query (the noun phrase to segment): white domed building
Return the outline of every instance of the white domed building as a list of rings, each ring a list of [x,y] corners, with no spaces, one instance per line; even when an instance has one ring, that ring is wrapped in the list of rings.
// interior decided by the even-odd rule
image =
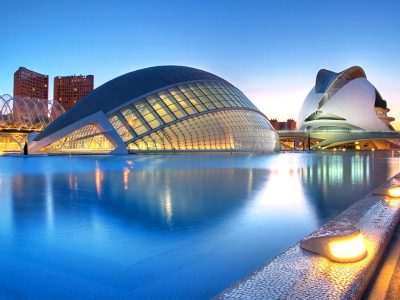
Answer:
[[[355,66],[338,73],[323,69],[318,72],[315,85],[308,94],[300,110],[297,126],[298,130],[308,132],[312,139],[311,149],[343,148],[364,150],[371,149],[389,149],[398,147],[400,135],[393,128],[390,123],[395,119],[387,115],[389,111],[387,104],[378,91],[367,79],[364,71],[361,67]]]

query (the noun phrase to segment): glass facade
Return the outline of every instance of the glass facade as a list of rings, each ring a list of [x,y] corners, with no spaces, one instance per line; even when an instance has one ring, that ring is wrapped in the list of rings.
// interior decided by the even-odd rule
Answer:
[[[88,125],[79,129],[64,137],[49,145],[48,150],[49,153],[54,153],[61,152],[65,153],[74,152],[80,152],[85,153],[89,151],[94,152],[108,153],[116,148],[109,140],[101,131],[97,126],[93,125]]]
[[[208,111],[227,108],[237,108],[241,107],[258,110],[243,93],[231,85],[223,82],[203,81],[176,86],[136,101],[115,112],[109,116],[110,122],[125,142],[129,140],[127,132],[130,132],[131,138],[142,135],[149,131],[189,116]],[[131,130],[127,129],[129,126]]]
[[[108,116],[110,122],[126,144],[129,150],[133,152],[152,151],[273,151],[275,147],[276,136],[268,121],[242,92],[228,83],[221,81],[203,81],[178,85],[153,94],[128,104]]]
[[[277,135],[267,119],[241,91],[225,81],[202,80],[180,84],[167,88],[128,102],[123,106],[106,113],[109,122],[121,138],[129,152],[176,151],[217,151],[270,152],[276,150],[279,145]],[[48,148],[49,152],[110,152],[115,148],[109,139],[94,124],[85,126],[78,130],[51,144]]]
[[[242,110],[225,110],[199,115],[173,124],[151,133],[130,143],[127,148],[132,151],[220,151],[274,151],[276,139],[275,132],[270,130],[268,122],[261,114],[252,111]]]

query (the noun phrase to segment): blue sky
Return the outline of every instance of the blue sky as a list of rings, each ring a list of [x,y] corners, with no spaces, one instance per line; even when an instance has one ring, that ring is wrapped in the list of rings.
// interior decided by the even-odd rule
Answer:
[[[173,64],[191,66],[204,69],[223,77],[238,87],[270,118],[296,118],[302,102],[314,83],[316,74],[323,67],[337,72],[353,65],[362,66],[371,82],[377,87],[392,109],[392,115],[400,120],[400,9],[398,1],[325,1],[311,0],[243,1],[195,0],[123,1],[58,1],[54,0],[34,1],[10,1],[0,0],[0,37],[0,94],[12,93],[13,74],[20,65],[51,76],[50,95],[52,95],[53,77],[57,75],[95,74],[95,87],[119,75],[148,66]]]

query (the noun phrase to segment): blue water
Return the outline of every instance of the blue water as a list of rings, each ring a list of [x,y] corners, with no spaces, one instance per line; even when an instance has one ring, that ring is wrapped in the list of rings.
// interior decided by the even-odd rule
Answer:
[[[53,157],[0,157],[0,298],[44,299],[202,299],[211,297],[263,264],[342,211],[382,182],[400,171],[398,154],[394,152],[290,153],[250,156],[199,155],[163,156],[132,156],[115,157],[107,156]]]

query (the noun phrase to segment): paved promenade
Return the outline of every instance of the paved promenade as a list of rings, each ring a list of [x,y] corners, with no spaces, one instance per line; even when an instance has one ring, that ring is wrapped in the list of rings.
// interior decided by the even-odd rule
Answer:
[[[376,275],[370,286],[370,287],[365,296],[364,299],[373,300],[379,299],[392,300],[396,300],[400,299],[400,225],[397,229],[381,263],[379,268],[376,273]]]

